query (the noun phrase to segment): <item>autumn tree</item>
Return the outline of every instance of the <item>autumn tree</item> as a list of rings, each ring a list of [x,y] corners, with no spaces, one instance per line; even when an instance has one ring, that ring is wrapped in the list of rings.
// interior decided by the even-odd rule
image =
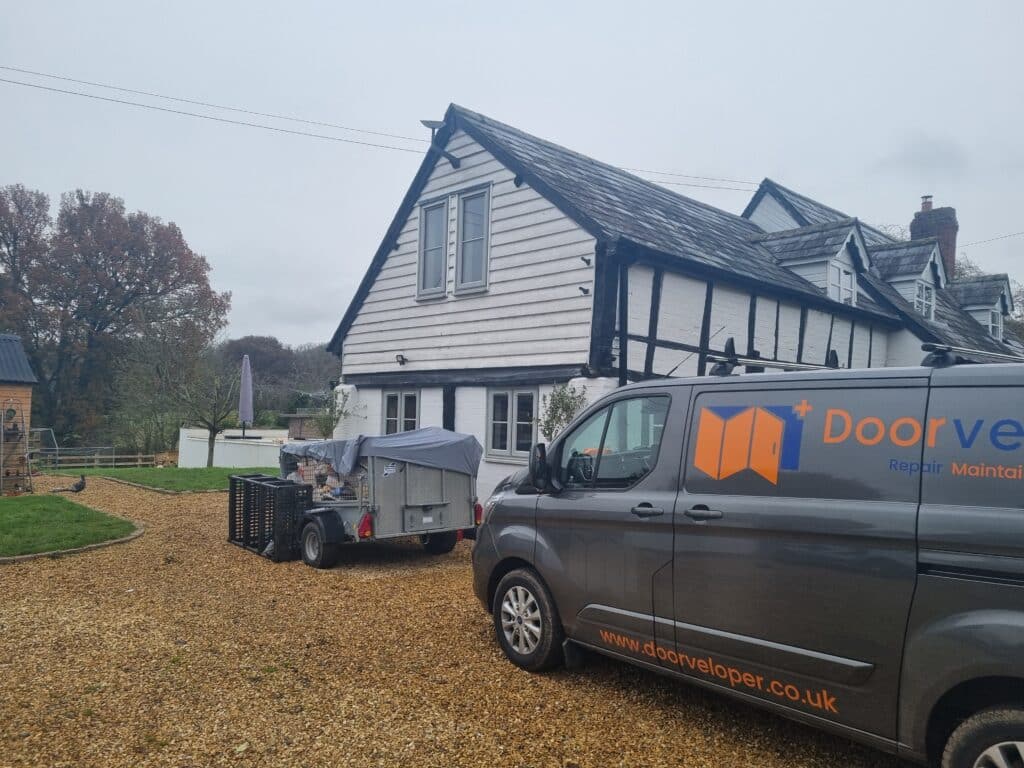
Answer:
[[[37,423],[52,426],[62,440],[92,438],[104,427],[104,416],[116,407],[115,373],[123,357],[158,333],[195,349],[207,345],[224,323],[231,296],[213,291],[209,282],[209,264],[189,247],[178,227],[143,212],[126,212],[123,200],[108,194],[77,191],[63,195],[55,222],[50,220],[48,197],[16,185],[0,189],[0,298],[4,325],[23,337],[30,360],[40,380],[34,399]]]

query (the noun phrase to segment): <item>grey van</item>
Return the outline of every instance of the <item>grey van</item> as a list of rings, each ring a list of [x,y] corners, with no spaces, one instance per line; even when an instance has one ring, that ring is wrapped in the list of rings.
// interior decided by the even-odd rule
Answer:
[[[1024,764],[1024,364],[766,374],[652,381],[621,388],[589,407],[549,446],[535,446],[529,468],[505,480],[487,502],[473,554],[475,592],[493,617],[497,640],[512,663],[533,672],[576,660],[582,647],[708,687],[916,761],[951,768],[1022,768]]]

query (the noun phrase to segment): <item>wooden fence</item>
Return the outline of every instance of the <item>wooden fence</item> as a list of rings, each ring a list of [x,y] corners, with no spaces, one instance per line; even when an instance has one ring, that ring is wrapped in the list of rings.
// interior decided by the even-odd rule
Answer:
[[[124,454],[58,455],[50,453],[35,454],[32,459],[33,463],[37,468],[59,470],[74,469],[113,468],[140,467],[155,467],[155,454]]]

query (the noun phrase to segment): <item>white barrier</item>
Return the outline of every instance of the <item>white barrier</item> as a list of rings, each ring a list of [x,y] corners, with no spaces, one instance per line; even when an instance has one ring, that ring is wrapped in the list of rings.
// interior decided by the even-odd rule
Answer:
[[[241,430],[230,430],[217,436],[215,441],[213,465],[217,467],[277,467],[280,447],[287,439],[287,430],[246,429],[246,439],[240,439]],[[206,467],[208,452],[208,434],[204,429],[181,428],[179,432],[178,465],[185,468]]]

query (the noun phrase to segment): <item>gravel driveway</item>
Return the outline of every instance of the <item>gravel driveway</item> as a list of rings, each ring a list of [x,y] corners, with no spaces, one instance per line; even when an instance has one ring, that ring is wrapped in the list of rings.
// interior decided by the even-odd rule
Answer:
[[[321,573],[297,563],[277,565],[226,543],[226,494],[161,495],[94,478],[78,502],[146,523],[146,534],[130,543],[66,558],[0,566],[0,766],[164,766],[257,765],[606,767],[611,766],[846,766],[898,766],[898,761],[712,694],[611,661],[597,659],[581,671],[532,676],[505,662],[493,638],[490,622],[472,595],[469,542],[440,559],[424,554],[417,544],[366,545],[344,551],[340,567]]]

